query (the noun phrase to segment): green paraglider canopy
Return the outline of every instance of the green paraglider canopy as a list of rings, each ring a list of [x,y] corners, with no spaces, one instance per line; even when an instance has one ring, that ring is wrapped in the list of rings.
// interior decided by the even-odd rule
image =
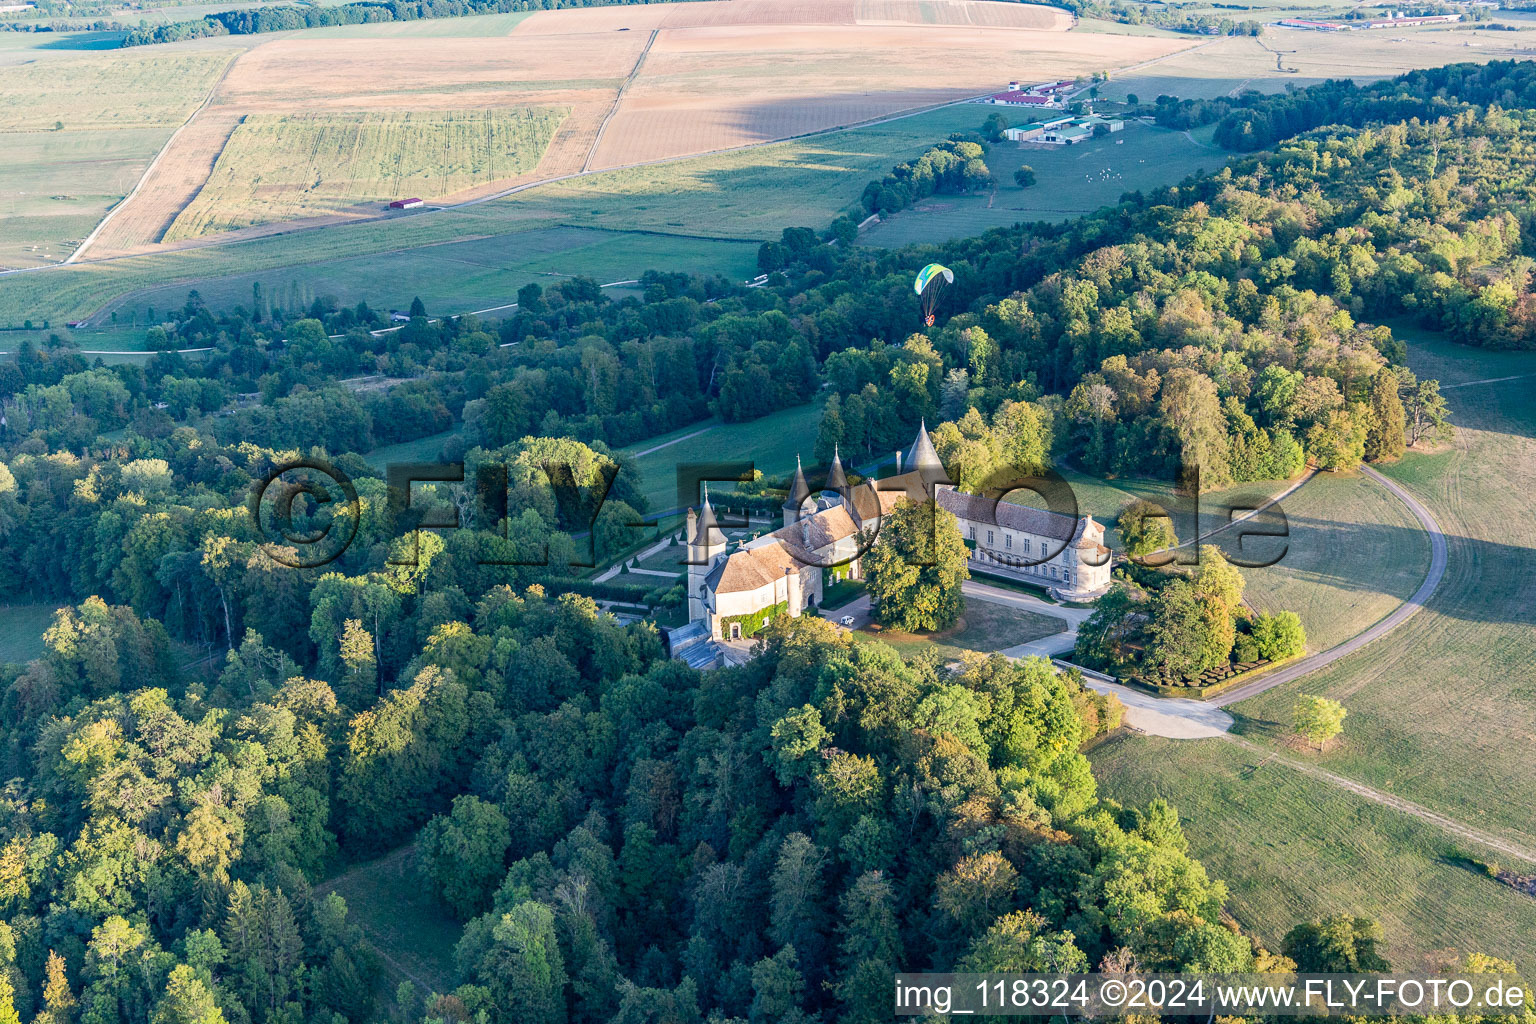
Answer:
[[[914,280],[914,290],[921,300],[925,325],[932,326],[935,322],[934,311],[943,288],[954,281],[954,274],[950,269],[942,265],[934,263],[923,267]]]

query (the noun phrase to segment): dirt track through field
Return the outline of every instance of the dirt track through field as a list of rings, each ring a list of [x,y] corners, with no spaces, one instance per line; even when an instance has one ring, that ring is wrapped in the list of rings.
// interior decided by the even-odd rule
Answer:
[[[1232,734],[1225,734],[1223,738],[1256,754],[1263,756],[1266,762],[1280,763],[1296,771],[1325,781],[1374,802],[1435,825],[1448,833],[1536,865],[1536,849],[1493,835],[1437,813],[1406,799],[1381,791],[1328,771],[1316,765],[1300,761]]]
[[[625,94],[640,73],[643,66],[660,33],[660,29],[652,29],[644,48],[639,55],[633,68],[619,88],[607,114],[599,125],[581,168],[583,172],[590,170],[593,159],[601,143],[609,123],[618,111]]]

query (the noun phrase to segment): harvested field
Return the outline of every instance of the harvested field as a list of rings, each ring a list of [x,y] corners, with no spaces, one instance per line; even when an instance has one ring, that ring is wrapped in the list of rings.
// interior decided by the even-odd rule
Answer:
[[[612,90],[629,74],[647,39],[638,33],[572,33],[526,45],[521,28],[510,36],[490,38],[356,39],[311,40],[302,34],[258,46],[237,63],[221,90],[218,103],[251,112],[289,112],[320,109],[349,110],[390,108],[414,110],[545,104],[548,97],[589,90]]]
[[[937,102],[960,99],[1000,88],[1005,79],[1026,73],[1033,79],[1064,77],[1161,56],[1191,44],[1182,41],[1014,29],[943,26],[790,25],[774,28],[736,25],[728,27],[664,28],[607,129],[592,164],[597,169],[751,144],[854,123]]]
[[[1176,55],[1151,67],[1116,77],[1103,87],[1103,96],[1117,99],[1133,93],[1145,103],[1164,93],[1185,98],[1212,98],[1251,89],[1271,94],[1292,86],[1300,88],[1330,79],[1349,78],[1364,83],[1418,69],[1452,63],[1531,58],[1530,38],[1520,33],[1481,31],[1460,27],[1321,33],[1270,27],[1262,38],[1230,37],[1207,42],[1198,52]]]
[[[1072,15],[1066,10],[1034,4],[999,2],[967,2],[963,0],[857,0],[857,19],[859,24],[911,24],[960,25],[1064,31],[1073,25]]]
[[[369,113],[305,115],[251,115],[235,129],[197,198],[177,217],[164,239],[171,241],[295,218],[350,212],[360,203],[374,204],[411,195],[434,198],[526,173],[537,166],[567,111],[559,109],[527,108],[501,111],[449,111],[426,114]]]
[[[168,156],[142,184],[137,194],[118,211],[93,240],[90,251],[95,256],[123,251],[145,242],[159,242],[179,215],[198,195],[240,120],[239,115],[226,111],[205,110],[181,132],[176,141],[173,159]]]

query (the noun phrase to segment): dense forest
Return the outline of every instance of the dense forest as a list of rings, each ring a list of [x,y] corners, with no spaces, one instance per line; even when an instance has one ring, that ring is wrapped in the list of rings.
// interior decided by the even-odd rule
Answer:
[[[1173,807],[1124,808],[1099,798],[1080,749],[1117,725],[1116,708],[1040,662],[970,659],[956,672],[876,643],[852,645],[816,617],[775,622],[750,665],[700,674],[665,657],[656,627],[607,617],[567,568],[584,547],[623,551],[646,504],[634,472],[614,449],[712,414],[744,421],[827,394],[819,444],[862,458],[904,444],[924,417],[962,483],[1004,466],[1070,462],[1107,473],[1162,473],[1197,463],[1208,486],[1392,456],[1445,423],[1434,383],[1411,380],[1386,319],[1407,318],[1477,346],[1536,346],[1527,237],[1536,170],[1529,64],[1416,72],[1374,93],[1387,123],[1312,128],[1210,176],[1123,200],[1091,217],[893,252],[864,249],[826,230],[786,229],[761,287],[655,273],[617,300],[586,279],[522,289],[515,314],[495,324],[414,310],[405,324],[292,287],[216,312],[192,295],[182,309],[145,313],[163,350],[142,366],[93,364],[64,342],[26,347],[0,369],[0,596],[61,603],[38,660],[0,668],[0,753],[9,782],[0,801],[0,1022],[480,1021],[855,1021],[885,1019],[894,968],[1340,969],[1338,934],[1376,959],[1369,921],[1302,922],[1281,950],[1265,950],[1224,916],[1225,889],[1191,858]],[[414,842],[423,886],[465,925],[452,992],[404,992],[325,881],[338,867]],[[355,541],[328,566],[290,569],[245,511],[252,482],[299,454],[330,460],[356,481]],[[1215,570],[1130,591],[1156,625],[1211,623],[1153,651],[1170,672],[1293,649],[1289,623],[1240,616],[1241,581]],[[362,453],[457,426],[444,454],[506,470],[506,504],[449,483],[422,492],[458,509],[463,528],[416,537]],[[936,326],[923,333],[911,275],[932,260],[955,271]],[[596,520],[550,487],[551,464],[570,466],[580,494],[613,480]],[[1120,636],[1106,613],[1099,651],[1114,660]],[[1272,114],[1310,101],[1301,93],[1273,98]]]

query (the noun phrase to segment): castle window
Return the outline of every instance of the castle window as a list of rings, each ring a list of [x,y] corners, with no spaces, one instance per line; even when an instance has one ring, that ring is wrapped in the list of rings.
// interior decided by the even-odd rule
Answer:
[[[1005,535],[1005,548],[1011,550],[1013,545],[1013,537],[1010,535]]]
[[[1027,538],[1023,540],[1023,550],[1025,554],[1029,554],[1031,551],[1032,543],[1030,539]]]
[[[994,532],[991,530],[987,530],[987,538],[986,542],[988,546],[993,546],[995,542],[994,537]]]

